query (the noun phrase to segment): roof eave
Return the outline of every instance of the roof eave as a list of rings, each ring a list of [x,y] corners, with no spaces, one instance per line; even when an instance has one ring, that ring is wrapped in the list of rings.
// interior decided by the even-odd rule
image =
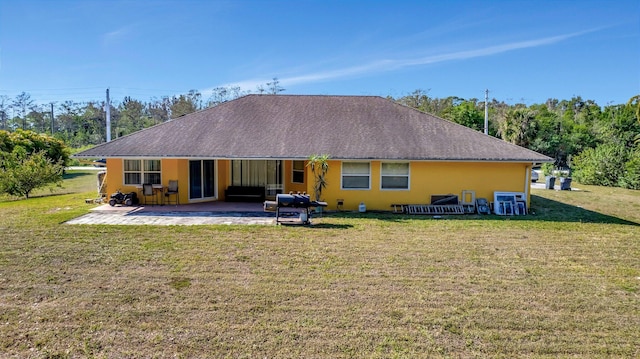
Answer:
[[[343,161],[347,160],[362,161],[405,161],[428,162],[497,162],[520,163],[554,163],[553,159],[549,157],[545,158],[457,158],[453,157],[449,158],[432,158],[426,157],[422,158],[378,157],[330,157],[330,160],[339,160]],[[241,156],[219,155],[207,156],[209,155],[166,155],[148,154],[118,155],[94,154],[84,155],[80,154],[71,155],[72,158],[144,158],[179,159],[210,158],[224,160],[306,160],[309,156],[290,155],[292,156]]]

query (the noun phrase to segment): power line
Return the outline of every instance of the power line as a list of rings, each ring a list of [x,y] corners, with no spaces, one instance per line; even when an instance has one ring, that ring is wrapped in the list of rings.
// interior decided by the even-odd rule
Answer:
[[[23,92],[29,94],[34,101],[39,104],[47,104],[53,102],[68,102],[66,101],[90,103],[88,102],[99,103],[103,101],[103,96],[104,87],[80,87],[76,88],[65,88],[31,89],[20,90],[10,89],[0,89],[0,95],[5,95],[13,98]],[[118,98],[132,97],[144,102],[156,99],[160,99],[185,94],[192,90],[198,91],[197,89],[181,90],[140,88],[132,87],[110,87],[112,95]]]

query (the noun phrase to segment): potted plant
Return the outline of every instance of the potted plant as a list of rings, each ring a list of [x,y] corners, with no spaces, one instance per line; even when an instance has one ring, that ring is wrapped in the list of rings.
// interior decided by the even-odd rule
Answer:
[[[315,201],[322,201],[321,197],[323,188],[326,188],[326,181],[325,177],[327,172],[329,168],[328,161],[330,156],[327,154],[312,154],[308,159],[307,166],[311,169],[314,179],[314,191]]]

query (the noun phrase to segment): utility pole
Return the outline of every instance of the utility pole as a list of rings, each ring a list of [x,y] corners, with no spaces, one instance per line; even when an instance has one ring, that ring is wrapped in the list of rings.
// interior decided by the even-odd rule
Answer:
[[[106,114],[106,141],[109,142],[111,141],[111,128],[110,109],[110,105],[109,90],[107,87],[106,92],[106,110],[105,108]]]
[[[51,135],[53,136],[55,131],[54,116],[54,112],[53,103],[54,102],[50,103],[51,124]]]
[[[487,135],[488,135],[488,97],[489,91],[487,88],[485,91],[485,107],[484,126],[484,134]]]

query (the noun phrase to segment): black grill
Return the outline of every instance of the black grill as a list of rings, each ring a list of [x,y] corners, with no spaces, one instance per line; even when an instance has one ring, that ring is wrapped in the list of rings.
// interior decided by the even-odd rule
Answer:
[[[276,222],[279,223],[281,214],[281,209],[285,209],[285,213],[294,213],[299,214],[302,221],[306,224],[310,224],[310,213],[309,209],[313,207],[326,207],[328,203],[319,201],[312,201],[309,195],[305,194],[295,194],[291,193],[287,194],[276,194],[276,201],[264,201],[264,211],[276,211]],[[303,209],[304,213],[299,211],[294,212],[288,209]],[[306,217],[302,215],[306,213]]]
[[[276,198],[277,206],[283,208],[281,207],[303,208],[307,208],[312,206],[312,202],[309,196],[302,194],[277,194]]]

